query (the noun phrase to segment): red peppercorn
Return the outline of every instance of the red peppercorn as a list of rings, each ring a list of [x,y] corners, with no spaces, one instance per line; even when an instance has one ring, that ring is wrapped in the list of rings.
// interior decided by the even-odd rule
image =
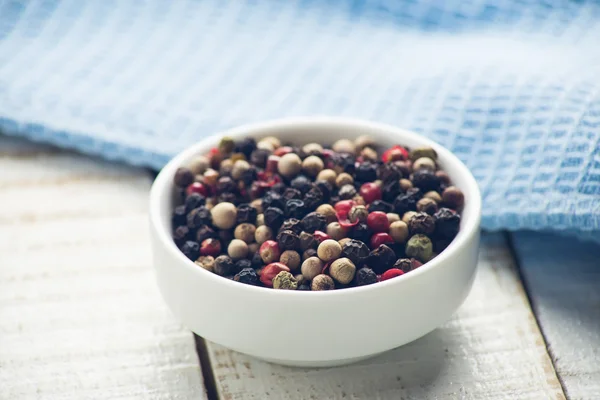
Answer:
[[[276,156],[281,157],[286,154],[293,152],[293,148],[289,146],[283,146],[276,149],[273,154]]]
[[[275,155],[270,155],[267,160],[265,171],[273,173],[277,172],[279,163],[280,157]]]
[[[385,244],[393,244],[394,242],[393,238],[387,233],[375,233],[371,238],[370,243],[370,247],[371,249],[375,249],[379,247],[380,245]]]
[[[382,160],[385,162],[399,161],[408,159],[409,155],[408,151],[404,147],[397,145],[385,151],[382,156]]]
[[[323,242],[325,240],[331,239],[331,237],[324,232],[317,230],[316,230],[313,235],[313,236],[318,242],[319,243]]]
[[[383,273],[381,276],[381,281],[383,281],[399,276],[403,275],[405,273],[401,270],[396,268],[391,268]]]
[[[352,200],[343,200],[337,202],[334,207],[336,213],[345,213],[346,215],[355,204],[356,203]]]
[[[369,204],[376,200],[381,200],[382,196],[382,192],[380,187],[376,184],[372,182],[363,184],[360,188],[360,194],[363,198],[367,204]]]
[[[205,197],[208,197],[210,193],[210,188],[202,183],[198,182],[193,182],[193,183],[189,185],[186,189],[186,193],[188,196],[193,193],[197,193],[200,194]]]
[[[259,249],[259,253],[262,259],[265,264],[273,263],[279,260],[281,253],[280,248],[278,244],[275,240],[267,240],[261,245]]]
[[[260,281],[264,284],[269,287],[273,287],[273,278],[282,271],[286,271],[288,272],[291,270],[285,264],[277,262],[273,262],[265,266],[262,270],[260,277]]]
[[[200,248],[200,254],[203,256],[210,256],[217,257],[221,252],[221,244],[219,240],[213,238],[209,238],[202,241]]]
[[[369,229],[376,233],[384,232],[388,232],[390,224],[388,219],[387,214],[381,211],[374,211],[369,213],[367,219],[367,225]]]
[[[215,169],[218,169],[223,157],[219,149],[215,147],[210,149],[208,156],[210,163],[211,167]]]

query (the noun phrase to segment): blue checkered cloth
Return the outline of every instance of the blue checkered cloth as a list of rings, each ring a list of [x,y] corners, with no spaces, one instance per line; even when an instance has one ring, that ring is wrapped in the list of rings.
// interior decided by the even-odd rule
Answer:
[[[470,167],[480,184],[484,200],[483,227],[489,229],[519,229],[552,230],[600,240],[600,17],[600,5],[583,1],[473,0],[460,1],[406,0],[201,0],[107,1],[57,0],[23,1],[0,1],[0,130],[133,164],[159,168],[176,152],[205,136],[239,124],[280,117],[317,114],[366,118],[413,129],[450,148]]]

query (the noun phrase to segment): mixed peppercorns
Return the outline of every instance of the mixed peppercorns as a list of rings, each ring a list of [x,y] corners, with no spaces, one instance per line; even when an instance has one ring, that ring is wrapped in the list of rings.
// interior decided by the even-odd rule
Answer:
[[[182,253],[206,270],[241,283],[283,290],[319,291],[369,285],[409,273],[433,258],[447,247],[460,230],[460,214],[465,200],[462,191],[451,184],[448,174],[438,168],[436,151],[431,148],[409,149],[399,144],[381,152],[371,138],[364,136],[353,141],[346,139],[338,140],[328,149],[314,142],[298,147],[283,145],[275,136],[256,141],[249,137],[238,141],[226,137],[206,155],[199,155],[186,166],[177,169],[174,179],[180,199],[172,214],[173,239]]]

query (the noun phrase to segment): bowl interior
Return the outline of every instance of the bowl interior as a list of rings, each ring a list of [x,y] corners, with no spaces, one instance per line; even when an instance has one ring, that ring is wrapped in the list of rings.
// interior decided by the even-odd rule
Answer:
[[[439,164],[449,175],[454,185],[460,188],[465,196],[465,205],[461,215],[461,229],[451,244],[435,258],[416,270],[397,278],[373,285],[334,291],[318,292],[321,296],[360,290],[371,290],[381,285],[398,284],[417,274],[426,273],[442,263],[449,253],[459,250],[463,242],[478,231],[481,211],[481,199],[477,184],[471,173],[461,161],[449,151],[438,144],[418,134],[388,125],[344,118],[293,118],[243,126],[211,136],[185,150],[175,157],[165,166],[156,179],[152,188],[150,199],[150,216],[153,227],[163,241],[168,241],[175,256],[209,279],[216,279],[226,284],[235,284],[250,290],[267,290],[263,288],[237,284],[197,267],[178,250],[171,237],[171,215],[174,199],[173,177],[177,168],[190,162],[195,156],[206,153],[213,147],[217,146],[223,136],[238,138],[249,136],[259,139],[268,136],[276,136],[284,143],[300,145],[312,142],[330,145],[337,140],[344,138],[353,139],[361,135],[370,135],[379,146],[405,145],[411,148],[429,146],[437,151]],[[292,291],[283,291],[287,295],[304,293]]]

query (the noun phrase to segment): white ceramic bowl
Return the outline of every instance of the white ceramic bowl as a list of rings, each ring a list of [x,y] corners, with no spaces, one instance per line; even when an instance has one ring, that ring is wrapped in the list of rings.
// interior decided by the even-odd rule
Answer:
[[[456,157],[443,147],[419,135],[387,125],[343,118],[297,118],[273,121],[240,127],[205,139],[182,152],[166,165],[155,180],[150,196],[150,217],[154,265],[159,288],[172,313],[191,330],[206,339],[237,351],[276,363],[297,366],[335,366],[358,361],[406,344],[428,333],[449,319],[466,297],[473,283],[477,260],[481,203],[478,187],[471,173]],[[383,145],[403,144],[410,147],[431,146],[437,151],[440,165],[464,193],[466,200],[459,234],[443,252],[422,267],[403,276],[372,285],[341,290],[317,292],[281,291],[241,284],[224,278],[198,267],[178,250],[171,237],[171,217],[174,188],[172,182],[176,169],[190,161],[196,154],[203,154],[216,145],[223,135],[238,138],[249,136],[257,138],[273,135],[293,144],[316,142],[330,145],[339,138],[354,138],[366,133]]]

